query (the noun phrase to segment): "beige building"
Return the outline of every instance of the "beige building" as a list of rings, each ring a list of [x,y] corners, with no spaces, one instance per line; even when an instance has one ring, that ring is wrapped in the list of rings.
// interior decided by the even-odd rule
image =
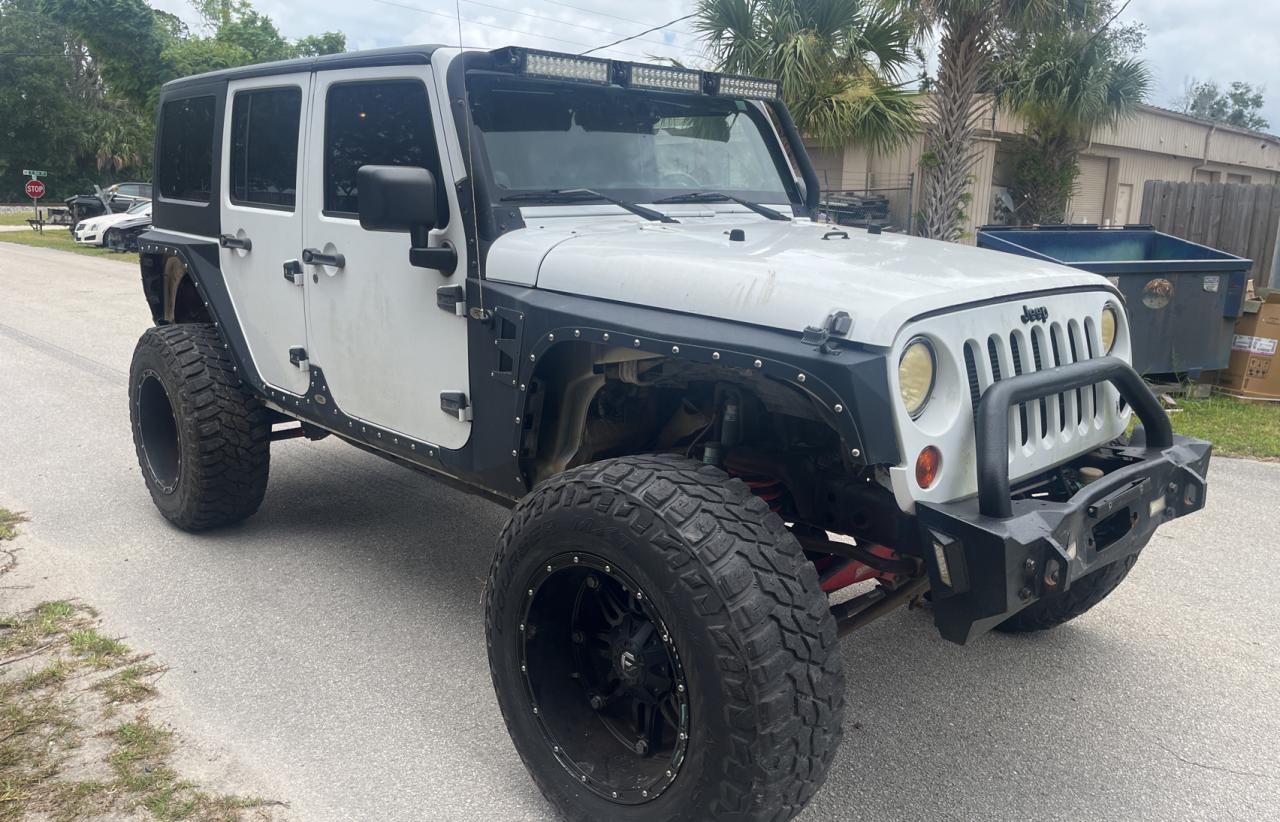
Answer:
[[[1100,129],[1081,156],[1081,170],[1068,211],[1068,221],[1075,223],[1123,224],[1140,220],[1143,187],[1146,180],[1280,184],[1280,138],[1199,119],[1155,106],[1141,106],[1137,114],[1113,128]],[[882,192],[890,199],[894,224],[905,225],[909,216],[918,210],[920,193],[919,168],[923,140],[919,138],[892,154],[883,155],[852,145],[842,151],[811,148],[812,159],[825,190],[869,190]],[[977,225],[1003,221],[1000,214],[1012,203],[1004,193],[1011,182],[1012,164],[1006,142],[1022,130],[1021,118],[1003,111],[987,111],[979,135],[979,158],[974,170],[974,184],[967,228],[970,242]]]

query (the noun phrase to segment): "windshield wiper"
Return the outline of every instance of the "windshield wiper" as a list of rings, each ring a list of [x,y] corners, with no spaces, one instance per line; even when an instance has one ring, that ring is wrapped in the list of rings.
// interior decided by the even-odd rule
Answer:
[[[590,189],[578,188],[576,189],[551,189],[536,191],[523,191],[502,196],[500,200],[504,202],[527,201],[554,202],[579,202],[593,200],[608,202],[647,220],[668,223],[678,223],[679,221],[655,210],[613,198]]]
[[[733,202],[771,220],[790,221],[790,217],[780,212],[765,206],[731,195],[720,192],[710,191],[700,191],[674,195],[653,201],[657,203],[684,203],[707,202]]]

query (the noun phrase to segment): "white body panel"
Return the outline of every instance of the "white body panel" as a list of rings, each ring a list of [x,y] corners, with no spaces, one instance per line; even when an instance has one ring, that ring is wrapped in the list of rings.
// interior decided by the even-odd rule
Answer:
[[[913,317],[963,304],[1045,290],[1104,284],[1103,278],[1079,270],[998,252],[895,234],[872,235],[863,230],[819,224],[803,219],[790,222],[770,221],[756,215],[716,213],[715,217],[687,217],[679,224],[650,223],[632,216],[607,217],[599,206],[594,217],[583,211],[574,216],[544,216],[527,209],[526,229],[505,235],[492,247],[501,259],[502,278],[551,290],[795,331],[822,324],[836,310],[848,311],[854,321],[848,339],[882,348],[892,345],[900,329]],[[733,227],[745,230],[745,242],[732,242],[726,232]],[[654,207],[679,216],[680,210],[659,205]]]
[[[220,218],[222,233],[251,240],[252,250],[220,248],[220,268],[255,365],[265,383],[295,394],[306,393],[310,376],[290,362],[289,349],[307,345],[303,289],[283,279],[283,263],[300,255],[303,236],[303,217],[301,196],[292,210],[232,203],[229,164],[233,121],[232,112],[236,93],[255,89],[295,87],[301,91],[301,113],[298,132],[297,190],[302,192],[303,160],[312,74],[298,73],[229,82],[224,123],[221,177]]]
[[[414,80],[426,86],[437,144],[447,144],[439,96],[430,66],[401,66],[382,68],[317,72],[314,82],[305,181],[300,187],[304,200],[303,246],[346,256],[346,266],[341,269],[325,265],[304,266],[307,305],[308,353],[311,363],[323,369],[328,389],[344,413],[413,438],[455,450],[467,442],[472,425],[440,411],[441,391],[469,391],[465,319],[437,308],[436,288],[464,282],[467,245],[460,219],[455,217],[445,229],[432,231],[431,246],[448,239],[459,252],[458,272],[451,276],[409,264],[409,233],[364,231],[356,217],[323,214],[325,99],[331,85],[362,81]],[[460,214],[453,187],[444,181],[451,215]],[[441,159],[446,182],[454,175],[447,156]]]
[[[887,362],[896,366],[908,342],[923,336],[933,346],[938,364],[932,398],[917,419],[912,419],[900,402],[894,402],[893,411],[904,464],[889,469],[891,486],[902,510],[912,511],[916,502],[948,502],[977,494],[974,409],[964,347],[971,345],[978,396],[994,381],[992,350],[1001,378],[1103,356],[1097,321],[1107,303],[1116,307],[1119,317],[1124,315],[1114,294],[1101,290],[1029,297],[1024,301],[1002,302],[930,317],[905,325],[898,334]],[[1126,430],[1131,411],[1118,409],[1119,393],[1107,382],[1091,389],[1073,392],[1026,404],[1027,424],[1025,433],[1017,405],[1010,412],[1009,475],[1015,483],[1115,439]],[[914,468],[917,455],[929,444],[939,448],[943,456],[941,469],[932,487],[923,490],[916,482]],[[1131,351],[1127,322],[1121,321],[1111,355],[1130,361]],[[1025,304],[1048,309],[1049,321],[1024,323],[1022,315]],[[899,396],[898,369],[890,368],[891,397]]]

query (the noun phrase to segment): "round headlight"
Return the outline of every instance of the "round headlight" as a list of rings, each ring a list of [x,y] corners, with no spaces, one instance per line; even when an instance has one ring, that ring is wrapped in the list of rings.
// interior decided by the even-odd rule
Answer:
[[[909,342],[903,351],[899,366],[899,385],[901,398],[905,408],[913,419],[922,413],[930,398],[934,385],[936,366],[936,359],[932,345],[924,338],[915,338]]]
[[[1118,324],[1118,316],[1115,307],[1107,304],[1103,309],[1100,326],[1100,336],[1104,355],[1110,355],[1116,340]]]

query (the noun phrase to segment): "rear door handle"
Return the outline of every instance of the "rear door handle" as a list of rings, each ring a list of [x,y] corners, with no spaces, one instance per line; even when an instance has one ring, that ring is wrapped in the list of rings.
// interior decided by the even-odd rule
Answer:
[[[246,251],[251,251],[252,247],[252,241],[247,237],[242,238],[229,234],[221,234],[219,238],[219,243],[222,248],[239,249]]]
[[[317,249],[308,248],[302,251],[302,261],[308,265],[320,265],[329,266],[341,269],[345,267],[345,256],[339,253],[331,254],[326,254]]]

